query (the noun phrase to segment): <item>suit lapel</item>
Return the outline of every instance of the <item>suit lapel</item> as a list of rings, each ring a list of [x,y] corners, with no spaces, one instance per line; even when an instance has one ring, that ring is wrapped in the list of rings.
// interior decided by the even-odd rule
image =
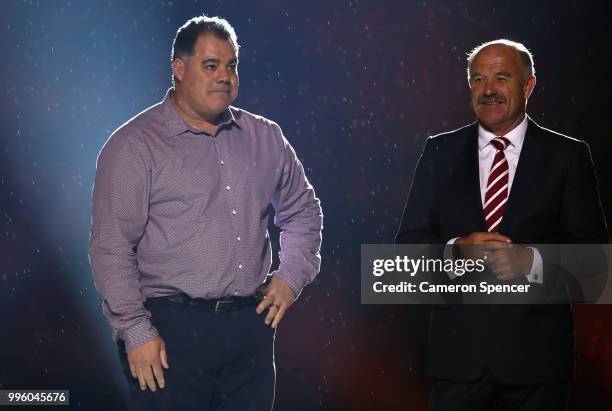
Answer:
[[[466,209],[474,211],[472,215],[473,221],[477,226],[476,231],[486,231],[486,226],[482,204],[480,189],[479,170],[478,145],[478,127],[476,122],[475,126],[471,128],[465,144],[461,159],[459,164],[468,164],[469,166],[465,167],[464,180],[465,193],[467,202]]]
[[[528,203],[537,182],[538,168],[541,161],[546,156],[546,148],[537,136],[538,132],[538,126],[530,119],[528,119],[528,125],[512,185],[500,227],[499,232],[512,238],[515,234],[517,229],[515,223],[522,213],[527,212],[529,208]]]

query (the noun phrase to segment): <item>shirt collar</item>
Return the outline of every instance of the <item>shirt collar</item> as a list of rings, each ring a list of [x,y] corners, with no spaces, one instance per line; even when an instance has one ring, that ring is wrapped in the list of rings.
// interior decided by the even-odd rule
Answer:
[[[200,134],[204,132],[193,127],[188,124],[182,119],[173,106],[171,102],[171,99],[175,92],[174,88],[170,87],[167,91],[161,105],[162,107],[162,112],[167,124],[168,130],[170,136],[176,136],[181,134],[184,132],[189,131],[195,134]],[[230,126],[234,124],[239,127],[239,125],[234,114],[234,108],[231,106],[221,114],[220,120],[218,125],[218,129],[225,126]]]
[[[528,117],[526,114],[521,123],[513,129],[503,136],[510,141],[510,148],[515,149],[519,151],[522,147],[525,137],[528,124]],[[478,130],[478,146],[479,150],[483,150],[488,144],[489,146],[491,140],[497,136],[493,133],[486,130],[479,123]]]

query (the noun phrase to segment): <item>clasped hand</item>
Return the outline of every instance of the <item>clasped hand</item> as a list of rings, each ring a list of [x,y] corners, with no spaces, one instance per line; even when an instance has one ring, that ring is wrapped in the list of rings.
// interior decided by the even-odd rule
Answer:
[[[471,259],[484,259],[486,265],[494,274],[500,280],[507,281],[521,277],[529,274],[533,261],[533,251],[529,248],[514,244],[510,238],[495,232],[491,233],[487,232],[476,232],[464,237],[458,238],[454,244],[459,253],[462,258]]]

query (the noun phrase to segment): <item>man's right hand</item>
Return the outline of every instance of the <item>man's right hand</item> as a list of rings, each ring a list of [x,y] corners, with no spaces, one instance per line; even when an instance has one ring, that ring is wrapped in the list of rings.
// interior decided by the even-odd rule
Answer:
[[[512,248],[512,242],[510,238],[495,232],[474,232],[465,237],[458,238],[454,243],[457,247],[462,258],[471,259],[475,260],[484,258],[486,252],[490,252],[501,249],[508,249]]]
[[[160,388],[165,388],[165,382],[162,367],[167,369],[169,368],[164,340],[159,336],[129,351],[127,355],[130,370],[133,377],[138,379],[141,390],[146,390],[147,386],[152,392],[156,391],[156,379]]]

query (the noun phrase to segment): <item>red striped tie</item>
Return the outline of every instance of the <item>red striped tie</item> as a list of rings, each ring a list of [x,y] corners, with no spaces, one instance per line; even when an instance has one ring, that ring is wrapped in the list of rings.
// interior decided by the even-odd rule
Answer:
[[[504,154],[504,150],[510,143],[508,139],[504,137],[496,137],[489,142],[497,149],[493,162],[487,184],[484,207],[484,212],[487,228],[489,232],[497,231],[502,219],[506,203],[508,199],[509,168],[508,163]]]

